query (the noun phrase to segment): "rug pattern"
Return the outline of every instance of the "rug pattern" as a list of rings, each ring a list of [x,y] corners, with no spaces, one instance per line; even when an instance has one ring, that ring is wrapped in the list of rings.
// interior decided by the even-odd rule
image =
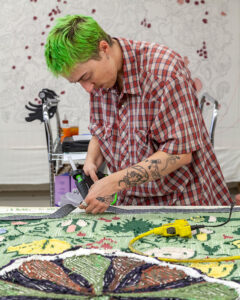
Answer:
[[[175,269],[172,264],[159,265],[159,261],[155,259],[149,263],[145,257],[140,256],[132,257],[128,248],[129,240],[141,233],[175,220],[184,218],[191,224],[219,224],[227,220],[228,214],[221,213],[161,214],[138,214],[120,215],[106,214],[95,216],[77,213],[73,213],[63,219],[0,222],[0,293],[1,299],[29,299],[61,299],[62,294],[68,295],[63,299],[94,299],[127,299],[139,297],[149,299],[178,299],[209,299],[222,299],[237,299],[240,292],[240,265],[238,261],[211,263],[194,263],[181,265],[188,270],[197,271],[199,275],[195,277],[190,275],[183,269]],[[159,236],[149,236],[136,243],[136,248],[149,255],[178,258],[200,258],[239,255],[240,242],[239,213],[233,213],[231,222],[222,227],[201,229],[194,232],[192,239],[182,239],[178,237],[166,238]],[[99,253],[78,254],[78,251],[99,251]],[[125,254],[115,256],[116,250]],[[205,278],[213,278],[213,283]]]

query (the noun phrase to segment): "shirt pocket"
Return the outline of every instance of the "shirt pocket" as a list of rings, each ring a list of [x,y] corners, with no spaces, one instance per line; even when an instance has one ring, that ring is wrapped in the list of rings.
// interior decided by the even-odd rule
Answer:
[[[116,172],[115,159],[114,160],[115,155],[114,151],[113,138],[112,126],[110,125],[104,125],[98,126],[97,124],[98,128],[94,131],[94,134],[97,138],[99,142],[101,150],[102,153],[109,169],[112,172]]]

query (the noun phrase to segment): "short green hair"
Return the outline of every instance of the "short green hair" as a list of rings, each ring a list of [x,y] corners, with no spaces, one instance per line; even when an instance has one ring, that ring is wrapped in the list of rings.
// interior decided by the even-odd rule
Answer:
[[[68,15],[58,19],[56,25],[50,30],[45,47],[45,56],[47,65],[50,70],[55,76],[62,75],[66,76],[69,75],[74,66],[78,63],[86,62],[90,59],[99,59],[99,42],[103,40],[107,41],[111,47],[112,43],[112,39],[98,24],[92,17],[80,15]]]

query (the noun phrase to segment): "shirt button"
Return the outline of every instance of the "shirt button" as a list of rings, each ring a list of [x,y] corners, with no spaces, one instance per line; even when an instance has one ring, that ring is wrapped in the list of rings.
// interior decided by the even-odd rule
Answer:
[[[121,108],[125,108],[127,104],[127,102],[122,102],[118,104],[118,108],[121,109]]]

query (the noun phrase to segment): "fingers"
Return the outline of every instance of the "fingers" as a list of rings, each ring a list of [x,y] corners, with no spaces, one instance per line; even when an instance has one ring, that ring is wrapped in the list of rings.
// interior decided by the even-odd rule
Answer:
[[[95,182],[99,179],[98,178],[95,171],[93,170],[92,169],[89,173],[90,176],[93,181]]]
[[[83,200],[79,206],[81,209],[84,209],[89,205]]]
[[[81,209],[85,209],[86,213],[98,214],[99,213],[104,213],[105,211],[108,207],[108,205],[107,205],[96,200],[97,201],[93,201],[90,203],[88,203],[84,201],[79,205],[80,210]]]
[[[85,206],[81,204],[79,206],[80,209],[86,209],[86,206]]]
[[[95,201],[98,203],[94,204],[92,203],[87,207],[85,209],[86,213],[90,213],[95,214],[102,213],[109,207],[105,204],[98,202],[100,201]]]
[[[89,213],[95,214],[99,214],[104,213],[107,208],[107,207],[100,208],[102,207],[98,208],[100,207],[98,207],[96,208],[95,208]]]
[[[91,177],[91,178],[95,183],[98,179],[98,178],[96,174],[97,170],[97,167],[94,165],[88,166],[88,167],[84,165],[83,170],[86,175]]]
[[[88,207],[89,203],[90,202],[87,202],[84,200],[80,203],[79,208],[82,209],[86,209]]]

